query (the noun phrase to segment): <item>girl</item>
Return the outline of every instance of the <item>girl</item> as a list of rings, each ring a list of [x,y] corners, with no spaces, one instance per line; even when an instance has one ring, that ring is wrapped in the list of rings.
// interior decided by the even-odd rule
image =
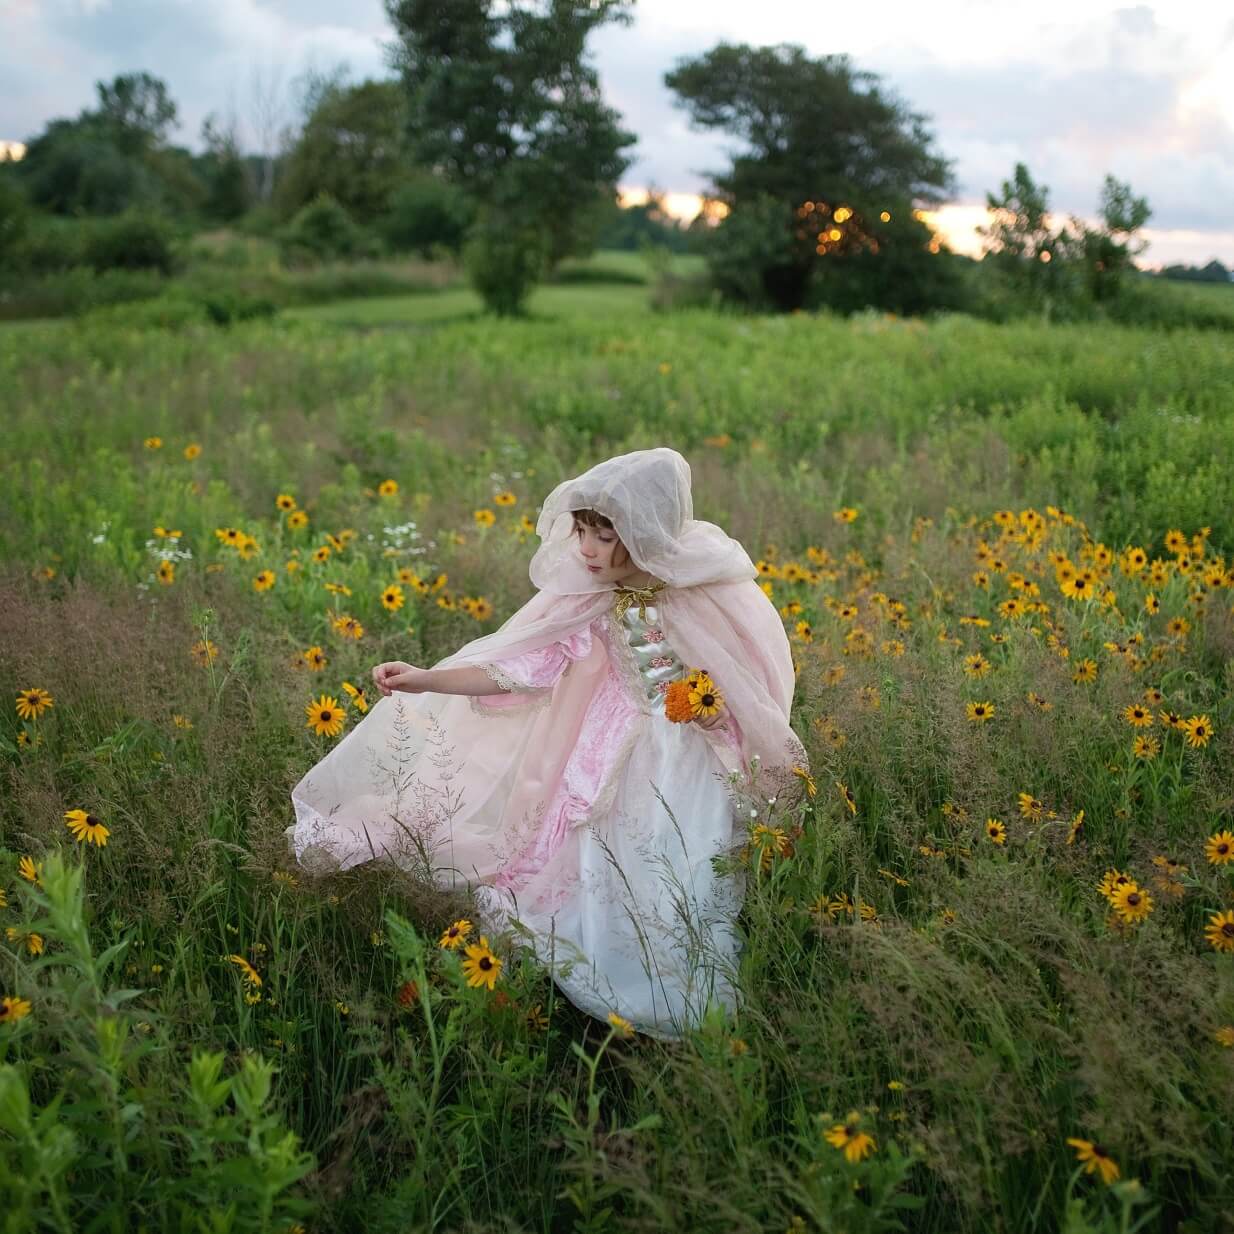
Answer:
[[[539,591],[499,628],[425,670],[400,661],[376,665],[372,676],[382,696],[353,730],[301,779],[291,794],[298,822],[286,829],[292,853],[309,870],[343,869],[376,857],[423,870],[441,886],[468,885],[489,932],[507,928],[522,936],[573,1003],[599,1019],[615,1011],[649,1036],[677,1038],[703,1017],[710,1002],[735,1008],[736,918],[745,888],[739,875],[717,873],[710,862],[745,839],[738,789],[754,782],[771,798],[799,790],[809,763],[789,720],[795,673],[783,624],[744,548],[713,524],[693,519],[689,465],[677,451],[660,447],[615,457],[556,487],[541,508],[529,576]],[[699,669],[708,673],[723,701],[716,712],[680,723],[666,718],[664,696],[669,683]]]

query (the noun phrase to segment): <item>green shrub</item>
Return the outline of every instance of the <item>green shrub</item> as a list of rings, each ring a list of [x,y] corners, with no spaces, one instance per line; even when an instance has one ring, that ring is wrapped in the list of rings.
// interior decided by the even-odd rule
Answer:
[[[389,209],[380,221],[379,228],[392,252],[416,252],[428,259],[441,249],[456,254],[460,252],[468,229],[474,219],[475,209],[464,193],[434,176],[426,175],[404,182],[393,194]]]
[[[0,176],[0,267],[12,267],[29,228],[29,208],[24,195],[10,176]]]
[[[157,215],[135,211],[129,211],[114,218],[95,220],[85,233],[84,262],[97,270],[116,269],[149,269],[171,274],[175,265],[172,228],[166,220]]]
[[[548,259],[548,241],[545,235],[532,227],[510,220],[497,211],[485,211],[479,218],[464,247],[463,256],[468,279],[489,310],[500,316],[522,315],[527,297],[546,272]]]
[[[328,194],[323,193],[298,211],[279,237],[283,259],[290,264],[310,263],[324,260],[374,255],[377,247],[373,239],[358,227],[345,207]]]
[[[0,320],[69,316],[84,313],[103,305],[125,303],[160,295],[166,288],[167,280],[159,271],[122,269],[98,271],[86,266],[78,266],[70,269],[51,272],[34,279],[23,273],[0,279]]]

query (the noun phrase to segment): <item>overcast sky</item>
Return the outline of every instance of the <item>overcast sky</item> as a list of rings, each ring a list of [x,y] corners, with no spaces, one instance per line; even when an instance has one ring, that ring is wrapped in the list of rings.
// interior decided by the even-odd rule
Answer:
[[[1092,217],[1105,171],[1129,182],[1153,206],[1146,262],[1234,260],[1234,8],[1220,0],[1187,0],[1129,5],[1087,0],[1037,0],[1031,7],[1002,0],[883,0],[818,7],[785,0],[638,0],[632,26],[604,28],[589,43],[607,97],[639,139],[623,184],[692,194],[708,187],[707,170],[724,168],[731,140],[692,130],[662,78],[679,58],[703,52],[720,41],[799,42],[812,54],[846,52],[931,118],[940,150],[955,161],[958,195],[938,221],[957,247],[968,248],[984,199],[1022,160],[1048,189],[1053,210]],[[353,80],[390,75],[382,45],[392,37],[381,0],[0,0],[0,139],[27,140],[52,119],[94,104],[94,81],[143,68],[166,80],[183,122],[174,140],[198,149],[201,122],[209,111],[233,111],[251,147],[256,144],[254,82],[257,75],[290,106],[291,82],[302,70],[346,65]]]

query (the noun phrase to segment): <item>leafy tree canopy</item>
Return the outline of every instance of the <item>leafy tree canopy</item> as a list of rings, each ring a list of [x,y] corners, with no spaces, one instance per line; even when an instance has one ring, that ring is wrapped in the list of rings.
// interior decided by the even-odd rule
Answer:
[[[371,221],[386,209],[394,190],[410,163],[405,144],[406,94],[397,80],[369,80],[357,85],[330,83],[316,100],[296,144],[287,158],[276,194],[278,207],[289,216],[324,192],[343,205],[357,221]]]
[[[730,171],[711,174],[720,197],[733,207],[764,195],[794,203],[821,197],[831,202],[856,201],[878,206],[893,199],[931,203],[944,200],[953,185],[950,163],[935,151],[925,117],[915,112],[880,83],[876,74],[856,69],[847,55],[808,56],[800,45],[753,46],[722,43],[701,56],[684,59],[664,77],[697,127],[722,131],[744,140],[749,149],[735,156]]]
[[[415,160],[438,171],[488,207],[515,212],[549,235],[549,262],[586,249],[593,233],[598,198],[614,195],[616,182],[630,161],[621,152],[637,138],[620,127],[618,114],[604,103],[595,69],[583,59],[588,35],[605,22],[629,23],[629,0],[385,0],[397,36],[392,59],[401,70],[408,96],[408,132]]]

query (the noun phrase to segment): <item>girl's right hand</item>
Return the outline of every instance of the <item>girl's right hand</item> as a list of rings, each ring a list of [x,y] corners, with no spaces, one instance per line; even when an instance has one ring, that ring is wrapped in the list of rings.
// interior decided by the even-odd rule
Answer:
[[[427,671],[401,661],[381,663],[372,669],[373,680],[378,690],[384,697],[388,697],[396,690],[409,693],[424,692]]]

